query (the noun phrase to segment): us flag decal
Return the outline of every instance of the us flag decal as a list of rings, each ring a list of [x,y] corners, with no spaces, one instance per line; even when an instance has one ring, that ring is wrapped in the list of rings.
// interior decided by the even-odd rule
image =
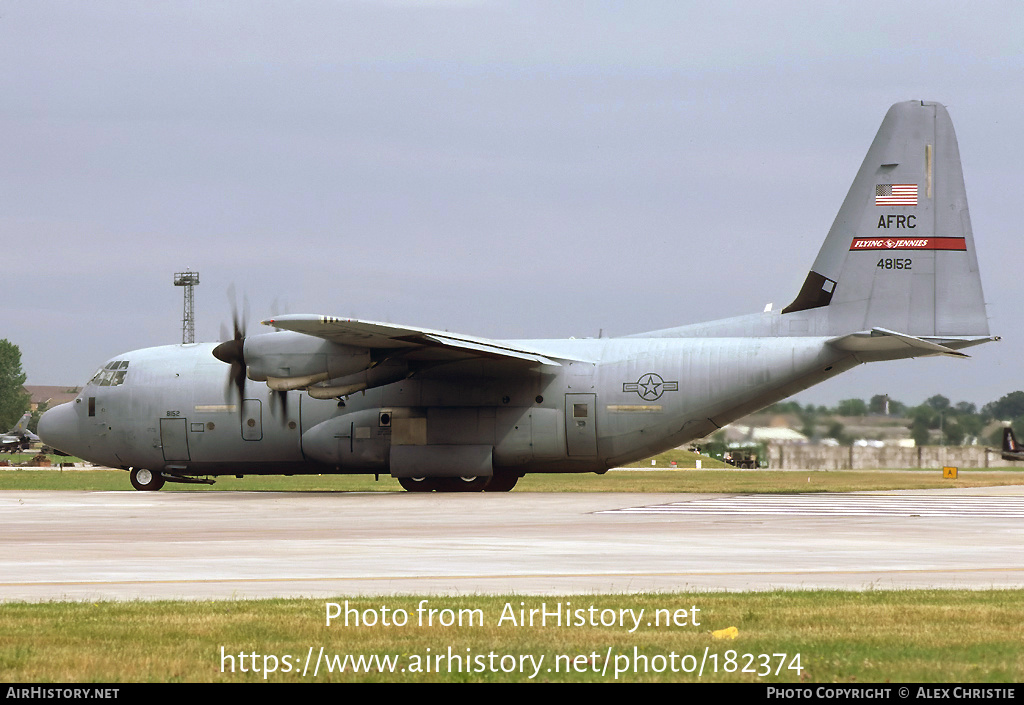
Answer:
[[[917,206],[918,184],[876,184],[875,206]]]

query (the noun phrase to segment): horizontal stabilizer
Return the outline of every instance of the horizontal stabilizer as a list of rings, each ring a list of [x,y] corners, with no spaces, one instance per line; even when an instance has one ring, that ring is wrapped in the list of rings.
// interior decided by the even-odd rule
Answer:
[[[947,355],[965,358],[969,356],[951,347],[923,338],[904,334],[882,328],[874,328],[869,332],[858,332],[829,340],[828,344],[837,349],[852,352],[868,352],[872,353],[905,352],[908,348],[921,351],[919,355]],[[948,343],[955,343],[959,348],[999,339],[991,337],[972,337],[952,341],[943,339]]]

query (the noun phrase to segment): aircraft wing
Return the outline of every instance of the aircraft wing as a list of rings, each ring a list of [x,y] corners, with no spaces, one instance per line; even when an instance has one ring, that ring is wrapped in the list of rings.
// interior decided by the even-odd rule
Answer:
[[[314,315],[294,314],[263,321],[264,325],[318,337],[337,344],[375,349],[394,350],[408,349],[403,356],[412,359],[452,360],[473,357],[484,357],[560,366],[557,360],[540,352],[513,345],[507,342],[469,336],[430,329],[395,325],[385,323]]]

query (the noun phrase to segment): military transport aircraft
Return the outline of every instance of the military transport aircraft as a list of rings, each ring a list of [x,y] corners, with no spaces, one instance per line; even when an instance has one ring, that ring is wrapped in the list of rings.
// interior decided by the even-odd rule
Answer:
[[[15,425],[11,430],[4,434],[0,435],[0,449],[4,452],[17,452],[23,450],[28,449],[32,443],[40,440],[37,435],[28,430],[28,427],[31,416],[31,412],[26,412]]]
[[[888,112],[798,295],[785,309],[609,339],[495,340],[415,327],[315,315],[283,315],[264,322],[278,330],[248,337],[236,319],[234,338],[219,344],[174,345],[128,352],[105,363],[74,402],[46,411],[38,427],[45,442],[96,463],[127,469],[137,490],[157,490],[166,482],[208,482],[217,475],[361,473],[393,475],[408,491],[509,491],[525,473],[600,472],[701,438],[742,416],[866,362],[933,355],[963,357],[962,348],[998,339],[990,336],[956,139],[947,111],[937,103],[914,101],[895,104]]]
[[[1024,461],[1024,446],[1017,442],[1011,427],[1005,427],[1003,430],[1003,442],[1001,452],[1001,456],[1003,460],[1016,461]]]

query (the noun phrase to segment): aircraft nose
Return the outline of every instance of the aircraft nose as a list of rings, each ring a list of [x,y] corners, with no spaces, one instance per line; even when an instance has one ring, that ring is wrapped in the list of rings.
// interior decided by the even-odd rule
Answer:
[[[49,446],[65,452],[74,453],[74,449],[78,444],[78,419],[73,403],[65,403],[46,411],[40,418],[38,425],[38,436]]]

